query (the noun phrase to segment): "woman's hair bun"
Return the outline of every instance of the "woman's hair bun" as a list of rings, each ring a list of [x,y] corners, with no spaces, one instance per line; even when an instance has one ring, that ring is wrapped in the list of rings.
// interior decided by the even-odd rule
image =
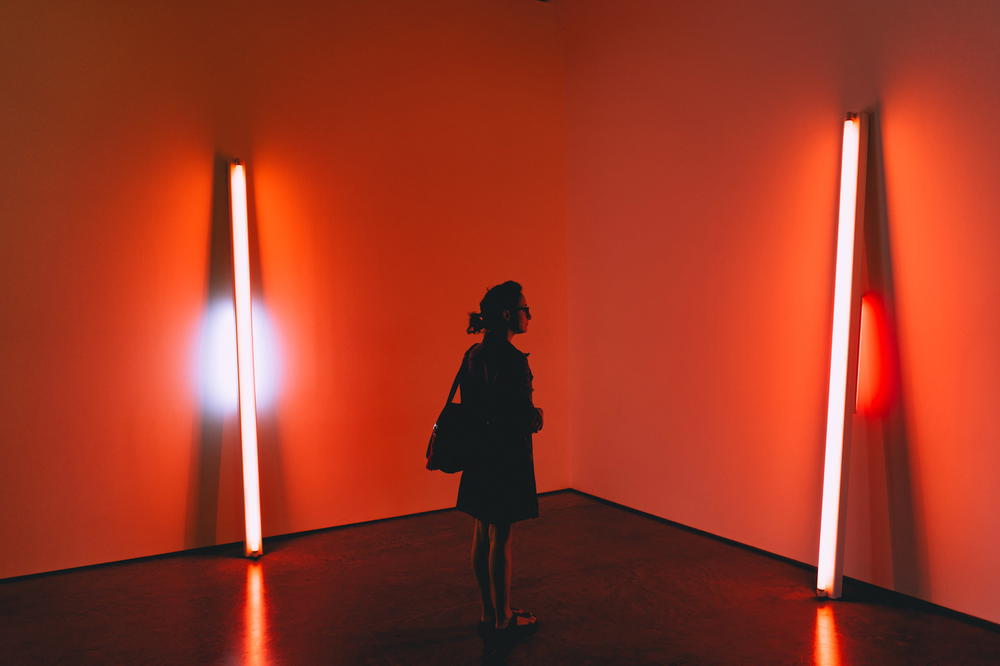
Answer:
[[[478,333],[485,328],[482,314],[478,312],[469,312],[469,324],[467,328],[467,333],[471,334]]]
[[[480,312],[469,312],[469,324],[466,332],[470,334],[478,333],[484,329],[497,330],[504,328],[507,324],[503,317],[503,313],[517,308],[520,302],[523,287],[518,283],[513,281],[507,281],[501,284],[489,288],[480,303]]]

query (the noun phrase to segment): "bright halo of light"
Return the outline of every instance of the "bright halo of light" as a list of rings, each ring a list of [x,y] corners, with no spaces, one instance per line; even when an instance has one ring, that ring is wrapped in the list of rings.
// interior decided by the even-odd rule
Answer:
[[[231,415],[237,413],[239,396],[234,306],[231,299],[219,299],[210,304],[204,314],[199,326],[195,364],[195,376],[199,401],[203,409],[216,416]],[[256,400],[259,408],[264,409],[272,405],[277,397],[280,381],[280,365],[279,342],[276,330],[265,306],[260,301],[254,300],[252,310],[254,333],[255,377]]]
[[[268,311],[261,302],[253,301],[253,314],[256,400],[259,410],[274,405],[279,389],[280,371],[279,362],[280,358],[278,336],[271,317]]]

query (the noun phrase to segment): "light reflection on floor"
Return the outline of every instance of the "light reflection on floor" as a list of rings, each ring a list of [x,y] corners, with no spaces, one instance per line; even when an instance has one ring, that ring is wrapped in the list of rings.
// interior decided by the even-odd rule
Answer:
[[[244,626],[244,658],[243,663],[252,666],[262,666],[270,662],[267,648],[268,644],[268,632],[264,583],[262,564],[258,561],[249,561],[247,569]]]
[[[833,608],[827,605],[817,607],[814,648],[814,665],[819,666],[841,666],[841,661],[836,624]]]

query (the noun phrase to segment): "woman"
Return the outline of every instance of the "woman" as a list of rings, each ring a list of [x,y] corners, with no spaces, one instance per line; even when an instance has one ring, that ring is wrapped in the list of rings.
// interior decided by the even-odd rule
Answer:
[[[481,629],[492,627],[508,635],[536,628],[537,618],[529,612],[510,605],[511,561],[511,528],[513,522],[539,517],[532,451],[532,434],[542,428],[542,411],[532,404],[532,377],[526,355],[509,342],[514,335],[526,332],[531,315],[520,284],[509,281],[489,289],[480,304],[480,312],[471,313],[467,332],[473,334],[485,330],[483,341],[469,349],[463,362],[461,397],[462,403],[478,406],[487,417],[487,436],[480,456],[468,464],[462,474],[456,507],[475,517],[472,553],[473,567],[482,597]]]

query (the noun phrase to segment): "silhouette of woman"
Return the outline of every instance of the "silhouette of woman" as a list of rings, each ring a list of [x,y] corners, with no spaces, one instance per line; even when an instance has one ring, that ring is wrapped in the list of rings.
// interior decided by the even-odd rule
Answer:
[[[472,563],[482,599],[481,631],[493,629],[509,634],[535,628],[538,619],[528,611],[510,605],[512,522],[539,517],[532,448],[532,434],[542,428],[542,410],[534,407],[532,400],[532,376],[525,353],[520,352],[510,341],[512,336],[526,332],[531,315],[520,284],[509,281],[489,289],[480,304],[480,312],[470,313],[468,333],[473,334],[485,330],[483,340],[469,349],[464,359],[461,383],[461,402],[480,407],[487,420],[487,434],[482,452],[463,470],[456,507],[475,518],[472,551]]]

